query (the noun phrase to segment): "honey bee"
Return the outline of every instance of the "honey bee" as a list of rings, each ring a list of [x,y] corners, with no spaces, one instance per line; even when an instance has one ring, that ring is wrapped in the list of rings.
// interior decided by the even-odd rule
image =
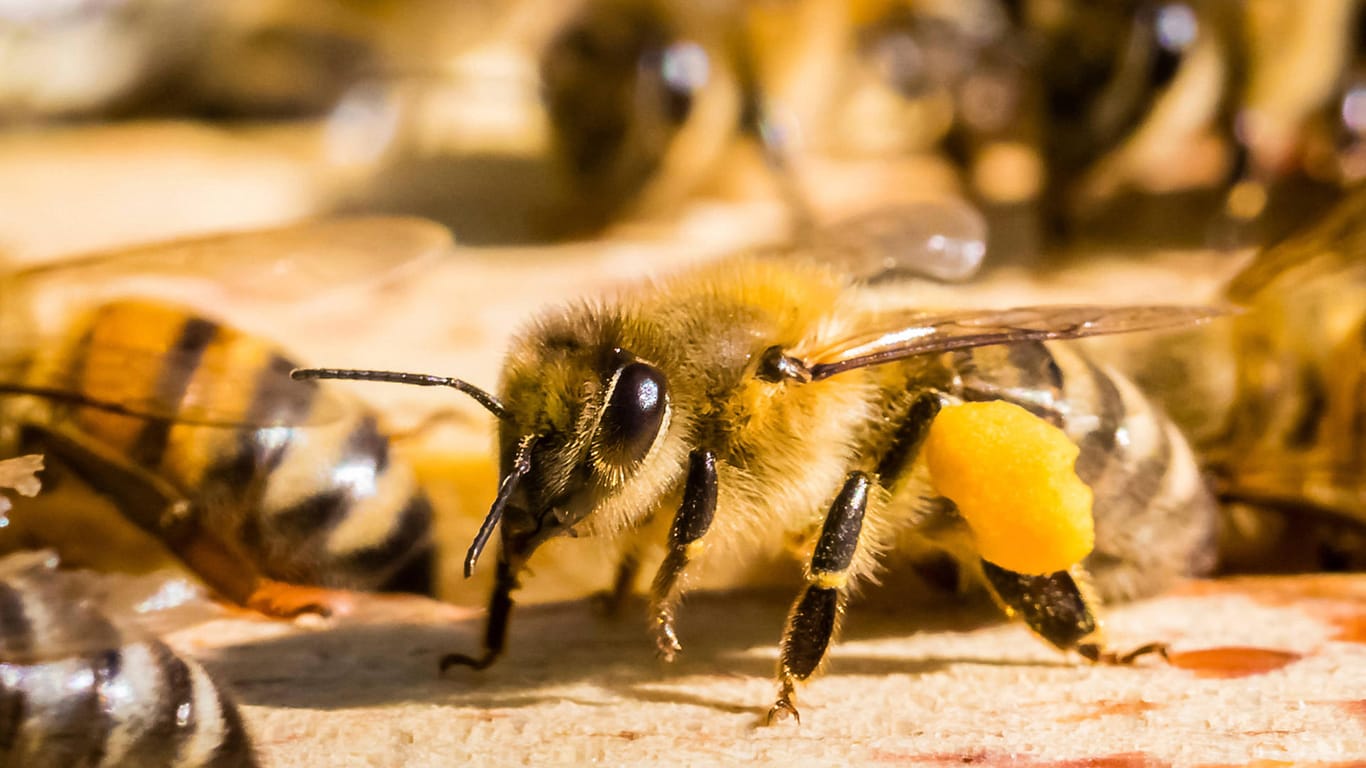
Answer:
[[[258,764],[234,698],[197,663],[178,654],[160,640],[134,626],[123,627],[107,616],[86,584],[53,568],[56,558],[13,555],[0,563],[0,710],[6,714],[0,727],[0,765],[29,767],[86,765],[138,767],[191,766],[198,768],[248,768]]]
[[[488,667],[503,653],[517,579],[540,544],[558,535],[615,536],[638,542],[666,541],[666,554],[650,588],[649,626],[660,655],[671,660],[680,648],[674,620],[690,564],[705,552],[745,558],[753,543],[788,537],[800,541],[808,578],[783,631],[778,695],[769,719],[797,715],[793,691],[821,665],[852,590],[875,575],[885,554],[898,546],[949,554],[1047,642],[1097,662],[1125,662],[1157,645],[1120,655],[1106,646],[1098,631],[1097,601],[1150,595],[1183,575],[1207,572],[1214,564],[1216,509],[1183,434],[1126,379],[1056,340],[1178,326],[1211,318],[1210,308],[1169,306],[1035,307],[978,312],[874,307],[871,295],[830,264],[778,251],[737,255],[660,282],[625,290],[615,297],[553,309],[532,322],[510,345],[497,397],[458,379],[414,374],[328,369],[295,370],[295,378],[342,378],[453,387],[474,395],[499,421],[501,480],[496,499],[465,557],[467,576],[496,532],[500,547],[482,654],[445,656],[441,666]],[[1095,491],[1095,551],[1078,567],[1031,576],[982,559],[955,508],[935,491],[919,450],[941,409],[969,401],[1012,402],[1062,429],[1081,449],[1075,472]],[[633,583],[629,557],[618,583]]]
[[[0,390],[10,396],[8,419],[17,439],[110,498],[126,518],[156,537],[197,575],[226,598],[275,616],[331,609],[336,589],[430,589],[432,509],[409,464],[395,452],[376,412],[362,403],[314,383],[291,382],[288,373],[298,363],[268,341],[215,320],[188,306],[138,296],[137,281],[210,280],[216,290],[231,290],[235,280],[256,292],[286,291],[279,278],[291,276],[310,290],[343,287],[413,263],[450,246],[447,233],[429,223],[396,219],[358,219],[314,223],[278,230],[185,241],[106,254],[18,273],[7,284],[17,305],[29,307],[36,340],[12,364]],[[44,303],[75,294],[90,304],[65,314]],[[58,335],[46,335],[42,323],[65,322]]]

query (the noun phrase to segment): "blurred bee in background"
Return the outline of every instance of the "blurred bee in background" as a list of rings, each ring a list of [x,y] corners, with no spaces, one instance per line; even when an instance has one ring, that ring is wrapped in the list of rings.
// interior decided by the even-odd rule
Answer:
[[[1220,220],[1246,227],[1274,203],[1286,213],[1257,236],[1269,239],[1331,196],[1301,158],[1319,111],[1334,109],[1332,91],[1348,66],[1355,4],[1349,0],[1326,0],[1292,7],[1274,3],[1138,2],[1099,5],[1073,2],[963,3],[948,11],[934,3],[868,3],[877,10],[860,32],[866,57],[891,85],[886,94],[934,93],[942,104],[945,148],[964,166],[966,186],[992,219],[998,243],[1029,254],[1044,240],[1079,236],[1170,241],[1202,245]],[[1289,191],[1272,201],[1269,196],[1288,183]],[[1320,191],[1304,202],[1306,189]]]
[[[431,505],[371,408],[323,387],[288,379],[296,362],[265,339],[235,329],[182,304],[140,297],[149,285],[184,296],[184,281],[206,281],[217,291],[244,284],[259,298],[272,292],[324,292],[408,267],[445,252],[451,245],[445,230],[425,222],[397,219],[331,220],[276,230],[189,240],[102,254],[16,273],[7,280],[7,337],[27,342],[8,363],[0,391],[6,394],[5,425],[12,438],[111,499],[125,517],[157,538],[192,571],[226,598],[269,614],[283,615],[341,607],[331,589],[398,589],[428,593],[431,586]]]
[[[228,692],[199,664],[178,654],[160,640],[129,621],[147,616],[139,611],[119,615],[118,622],[105,612],[111,600],[95,583],[55,570],[55,557],[40,555],[11,555],[0,562],[0,709],[5,715],[0,730],[0,765],[32,768],[83,765],[137,768],[175,765],[190,768],[249,768],[258,764],[236,703]]]
[[[1056,235],[1157,232],[1168,240],[1204,236],[1216,214],[1243,224],[1278,206],[1297,221],[1305,187],[1328,196],[1350,158],[1350,136],[1359,129],[1347,80],[1356,60],[1353,0],[1302,3],[1134,0],[1100,5],[1069,0],[791,0],[767,3],[610,0],[438,3],[243,2],[220,8],[171,1],[44,6],[1,15],[0,120],[19,122],[53,117],[192,115],[216,119],[313,118],[326,124],[310,135],[328,180],[328,205],[339,209],[417,213],[446,223],[470,243],[534,242],[592,235],[620,220],[669,214],[694,195],[775,195],[786,204],[798,229],[827,217],[833,163],[867,169],[844,184],[851,195],[897,196],[955,183],[951,172],[907,159],[947,154],[961,166],[960,181],[993,221],[999,261],[1009,247],[1028,256]]]
[[[1166,339],[1158,346],[1136,337],[1096,345],[1099,351],[1133,376],[1144,390],[1160,401],[1191,438],[1222,496],[1232,507],[1226,549],[1237,552],[1236,567],[1255,569],[1274,567],[1344,570],[1366,568],[1366,473],[1366,229],[1366,191],[1357,188],[1344,201],[1297,234],[1258,254],[1226,287],[1227,300],[1245,309],[1228,321]]]
[[[850,591],[877,573],[883,555],[899,547],[949,555],[1046,641],[1095,661],[1125,663],[1157,646],[1117,655],[1098,633],[1097,601],[1149,595],[1184,575],[1205,572],[1215,564],[1215,507],[1184,437],[1126,378],[1051,340],[1173,327],[1208,319],[1215,311],[1196,307],[1072,306],[936,313],[905,306],[881,306],[832,266],[865,251],[856,247],[809,253],[799,249],[726,258],[660,283],[624,290],[614,298],[551,310],[530,324],[507,352],[497,398],[455,378],[322,368],[294,371],[297,378],[341,378],[453,387],[474,394],[498,418],[502,484],[465,560],[467,577],[495,532],[500,545],[483,654],[446,656],[441,666],[488,667],[503,652],[517,579],[540,544],[561,534],[620,537],[640,545],[667,540],[666,555],[651,585],[650,626],[658,651],[670,660],[680,648],[673,621],[690,563],[707,551],[742,559],[775,538],[793,541],[808,564],[807,581],[783,632],[778,699],[769,719],[795,715],[794,686],[813,674],[825,656]],[[956,507],[935,490],[920,449],[943,409],[973,401],[1005,401],[1060,429],[1081,448],[1075,471],[1096,495],[1095,549],[1082,565],[1026,575],[983,558]],[[630,548],[617,583],[630,589],[637,565]]]
[[[324,114],[357,81],[436,57],[477,37],[501,15],[499,2],[385,2],[247,0],[223,6],[173,0],[132,0],[120,3],[13,3],[0,10],[0,124],[117,117],[193,115],[218,119],[307,117]]]

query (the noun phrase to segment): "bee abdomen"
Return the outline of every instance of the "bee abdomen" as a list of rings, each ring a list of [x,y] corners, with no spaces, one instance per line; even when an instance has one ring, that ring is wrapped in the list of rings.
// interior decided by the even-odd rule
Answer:
[[[1049,348],[1062,373],[1062,401],[1066,406],[1063,427],[1081,448],[1076,465],[1077,475],[1093,489],[1097,544],[1087,563],[1102,599],[1127,599],[1157,592],[1182,576],[1207,573],[1215,566],[1218,516],[1214,500],[1186,438],[1165,414],[1122,375],[1095,363],[1067,347]]]
[[[408,464],[392,460],[388,438],[379,432],[374,414],[364,413],[338,426],[346,435],[336,440],[315,429],[292,440],[281,462],[267,478],[264,496],[244,537],[259,554],[263,570],[278,578],[300,579],[335,587],[373,588],[385,583],[430,546],[431,506]],[[325,480],[318,481],[319,470],[327,472]]]
[[[0,582],[0,619],[7,644],[0,666],[0,765],[33,768],[80,766],[107,768],[236,767],[257,765],[235,704],[200,665],[180,657],[158,639],[125,640],[100,613],[56,584],[53,574],[40,572]],[[25,636],[32,641],[24,653],[13,652],[21,643],[11,641]]]
[[[1073,346],[1031,343],[969,349],[955,354],[954,365],[962,382],[964,399],[1003,399],[1021,405],[1063,429],[1080,448],[1075,472],[1093,490],[1097,545],[1086,562],[1102,599],[1128,599],[1156,592],[1181,576],[1208,572],[1215,564],[1218,517],[1213,499],[1185,437],[1158,407],[1121,375],[1090,360]]]

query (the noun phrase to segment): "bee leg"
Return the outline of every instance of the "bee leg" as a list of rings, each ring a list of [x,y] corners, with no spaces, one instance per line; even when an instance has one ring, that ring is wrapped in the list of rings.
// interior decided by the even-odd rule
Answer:
[[[847,591],[848,573],[858,546],[861,529],[873,481],[867,473],[857,471],[850,474],[827,514],[821,534],[815,546],[807,576],[808,583],[789,615],[782,640],[779,670],[780,690],[778,699],[769,711],[767,719],[768,724],[790,716],[800,722],[800,716],[793,702],[796,682],[807,680],[818,668],[837,629]]]
[[[675,630],[675,613],[682,594],[681,578],[688,563],[699,554],[703,545],[702,539],[712,522],[717,502],[717,480],[714,453],[699,449],[690,455],[689,469],[682,502],[671,527],[669,535],[669,549],[652,582],[649,612],[650,627],[659,656],[666,661],[672,661],[681,649]]]
[[[518,586],[513,568],[510,562],[500,554],[496,571],[494,588],[489,603],[483,653],[477,657],[455,653],[445,655],[441,660],[439,666],[442,673],[454,666],[466,666],[478,670],[486,669],[494,663],[504,651],[511,610],[513,606],[511,592]]]
[[[622,608],[632,595],[640,568],[639,555],[633,542],[620,557],[611,588],[594,593],[591,599],[594,608],[599,615],[608,619],[614,619],[619,616]]]
[[[304,613],[331,614],[349,609],[349,596],[342,592],[273,581],[262,575],[251,563],[199,524],[199,512],[192,502],[162,478],[119,457],[98,443],[31,424],[23,429],[20,440],[41,449],[114,504],[123,517],[154,536],[210,588],[232,602],[272,617],[287,618]]]
[[[110,499],[123,517],[144,530],[162,539],[188,511],[188,503],[181,498],[180,492],[160,477],[119,457],[112,451],[96,442],[35,425],[25,425],[20,432],[20,442],[25,449],[44,453],[67,470],[93,491]]]
[[[1128,664],[1145,654],[1166,655],[1166,645],[1159,643],[1150,643],[1128,653],[1119,654],[1106,650],[1099,640],[1099,622],[1094,611],[1097,600],[1088,594],[1083,581],[1067,570],[1041,575],[1030,575],[1013,572],[982,559],[981,564],[990,589],[1007,615],[1020,617],[1037,634],[1061,650],[1073,650],[1095,663]]]

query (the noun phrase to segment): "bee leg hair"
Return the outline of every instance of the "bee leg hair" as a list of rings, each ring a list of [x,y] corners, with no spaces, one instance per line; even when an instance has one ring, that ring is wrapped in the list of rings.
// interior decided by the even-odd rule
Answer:
[[[703,538],[712,521],[717,503],[717,479],[714,453],[708,450],[696,450],[690,456],[689,469],[682,502],[671,527],[669,535],[669,549],[652,582],[649,612],[650,628],[659,656],[670,663],[681,649],[675,630],[676,610],[683,591],[681,578],[688,563],[699,554],[704,545]]]
[[[821,534],[815,546],[807,576],[808,583],[789,615],[782,640],[779,670],[780,695],[768,714],[768,724],[790,716],[800,722],[800,716],[793,702],[796,682],[807,680],[819,667],[838,627],[848,589],[848,572],[856,552],[873,482],[867,473],[857,471],[850,474],[827,514]]]
[[[1061,650],[1073,650],[1094,663],[1127,664],[1142,656],[1155,653],[1165,657],[1166,645],[1152,642],[1123,655],[1108,651],[1100,640],[1100,624],[1094,609],[1099,602],[1087,592],[1082,574],[1063,571],[1040,575],[1029,575],[1010,571],[983,560],[981,564],[991,592],[1008,616],[1021,618],[1035,633]]]

